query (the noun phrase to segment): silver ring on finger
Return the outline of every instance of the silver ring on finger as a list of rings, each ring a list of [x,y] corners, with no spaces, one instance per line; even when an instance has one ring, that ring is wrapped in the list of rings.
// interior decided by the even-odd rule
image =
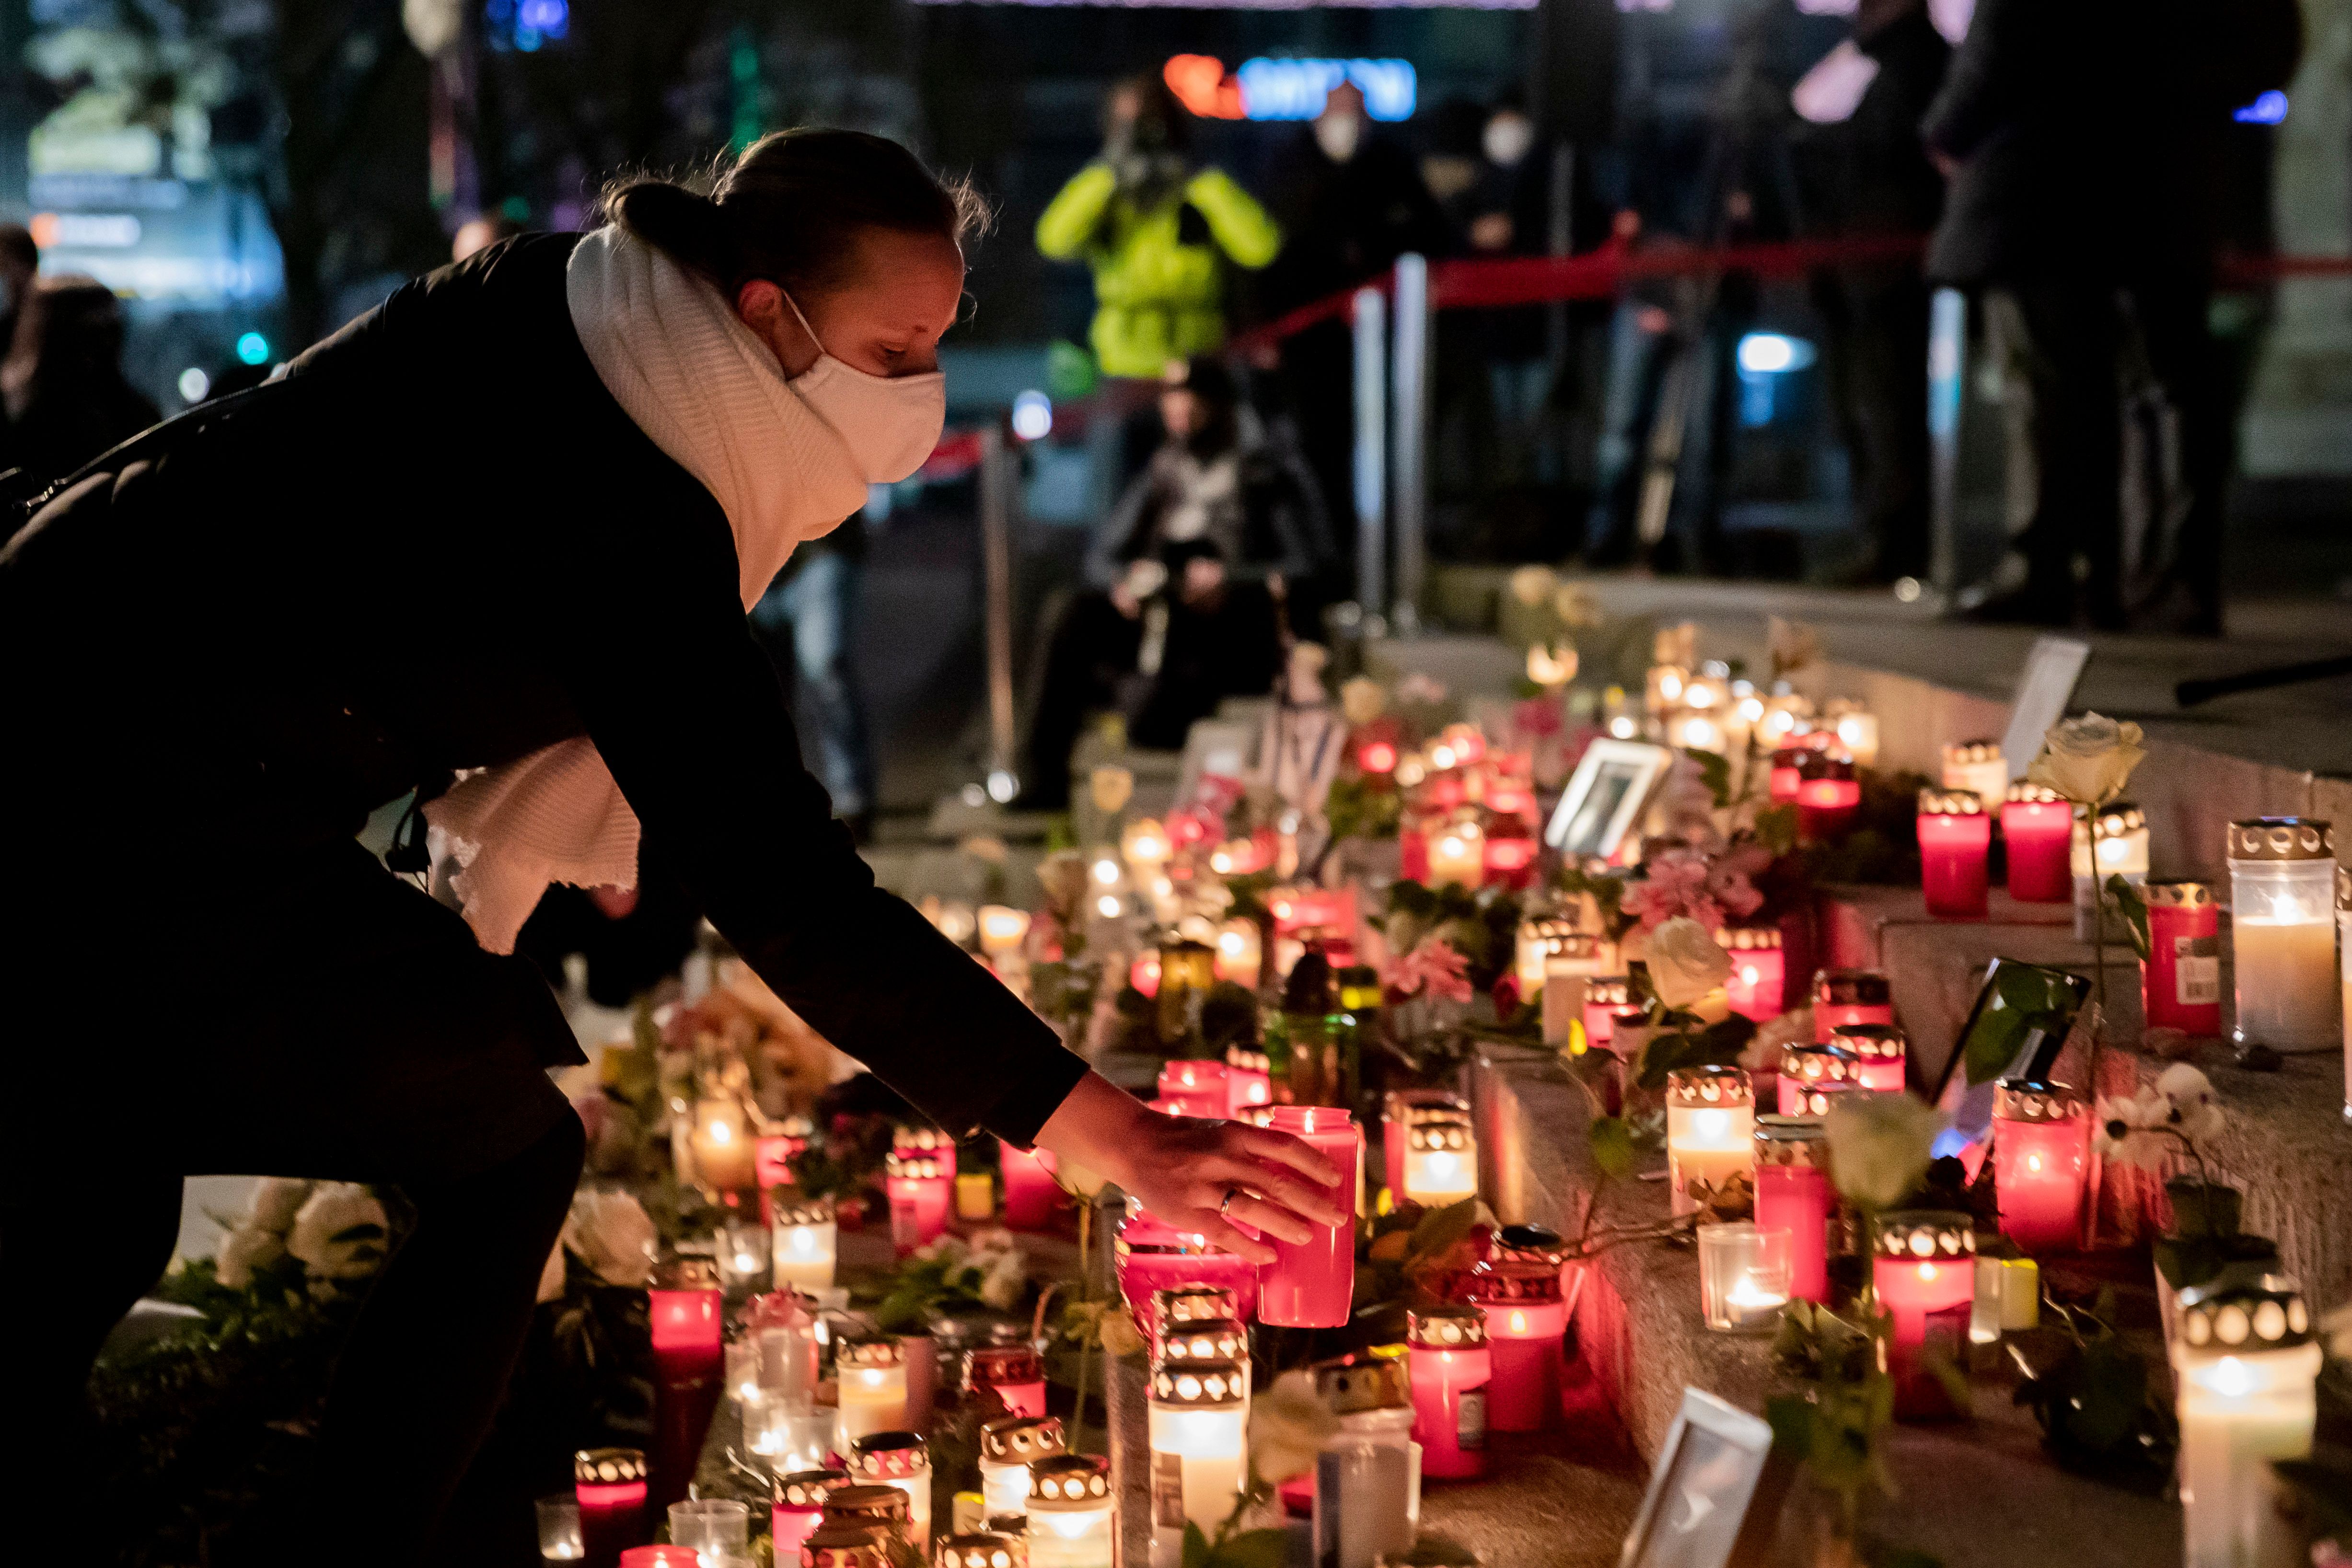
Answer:
[[[1237,1184],[1228,1187],[1217,1209],[1217,1214],[1221,1219],[1227,1217],[1231,1204],[1238,1197],[1244,1195],[1244,1189]]]

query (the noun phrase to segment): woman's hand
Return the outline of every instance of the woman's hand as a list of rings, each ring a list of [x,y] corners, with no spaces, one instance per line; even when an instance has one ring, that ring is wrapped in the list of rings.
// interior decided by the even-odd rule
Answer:
[[[1352,1173],[1341,1173],[1313,1148],[1297,1138],[1236,1121],[1170,1116],[1151,1109],[1091,1071],[1077,1085],[1040,1131],[1038,1142],[1060,1158],[1095,1171],[1140,1200],[1152,1215],[1181,1231],[1198,1233],[1214,1246],[1262,1265],[1275,1261],[1273,1247],[1237,1228],[1237,1225],[1290,1243],[1308,1240],[1312,1226],[1347,1223],[1353,1214]]]

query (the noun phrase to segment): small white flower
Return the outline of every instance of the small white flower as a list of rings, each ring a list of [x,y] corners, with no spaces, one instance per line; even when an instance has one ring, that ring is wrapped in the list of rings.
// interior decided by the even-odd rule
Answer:
[[[2099,1100],[2094,1146],[2100,1158],[2150,1171],[2159,1168],[2175,1144],[2152,1129],[2166,1125],[2171,1109],[2169,1101],[2152,1089],[2138,1095]]]
[[[287,1238],[287,1251],[302,1261],[312,1276],[333,1279],[363,1278],[374,1272],[383,1260],[388,1219],[381,1201],[366,1186],[357,1184],[320,1184],[297,1214]],[[374,1227],[375,1236],[345,1238],[347,1233],[363,1226]]]
[[[1652,985],[1660,1001],[1670,1009],[1685,1009],[1725,984],[1732,968],[1731,957],[1698,921],[1679,916],[1661,923],[1649,934],[1647,963]]]
[[[2185,1063],[2175,1063],[2159,1077],[2154,1089],[2170,1106],[2169,1124],[2192,1141],[2203,1143],[2220,1135],[2225,1122],[2215,1090],[2204,1073]]]
[[[1834,1184],[1844,1196],[1864,1209],[1883,1210],[1900,1203],[1927,1171],[1935,1137],[1943,1131],[1946,1122],[1940,1112],[1906,1093],[1863,1093],[1834,1096],[1824,1119],[1824,1132]]]
[[[1310,1375],[1301,1370],[1283,1373],[1271,1388],[1254,1401],[1250,1411],[1248,1437],[1250,1468],[1262,1481],[1276,1486],[1312,1468],[1325,1442],[1338,1431],[1338,1419],[1316,1395]]]
[[[215,1258],[215,1276],[221,1285],[231,1289],[245,1289],[252,1284],[255,1271],[276,1261],[285,1254],[284,1237],[277,1231],[247,1224],[226,1236]]]
[[[1016,1250],[993,1254],[990,1258],[978,1290],[981,1300],[996,1310],[1009,1310],[1018,1303],[1025,1293],[1027,1282],[1027,1268],[1022,1255]]]
[[[2118,796],[2145,753],[2141,727],[2091,713],[2057,723],[2046,731],[2042,751],[2030,763],[2026,778],[2078,805],[2098,806]]]

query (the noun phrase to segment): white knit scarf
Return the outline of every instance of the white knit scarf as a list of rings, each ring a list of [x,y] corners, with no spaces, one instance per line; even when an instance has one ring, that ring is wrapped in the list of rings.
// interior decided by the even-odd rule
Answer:
[[[866,485],[845,444],[793,389],[771,350],[742,323],[716,289],[654,248],[609,226],[582,238],[570,259],[566,282],[568,313],[604,387],[656,446],[705,486],[722,507],[735,540],[741,602],[747,610],[760,598],[799,542],[828,532],[866,502]],[[459,868],[451,884],[482,947],[504,954],[550,883],[635,887],[640,825],[591,739],[581,737],[553,744],[509,763],[469,773],[425,809],[436,858],[453,858]]]

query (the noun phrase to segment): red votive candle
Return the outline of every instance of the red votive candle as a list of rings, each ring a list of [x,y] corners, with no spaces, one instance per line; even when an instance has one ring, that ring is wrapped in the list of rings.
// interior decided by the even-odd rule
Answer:
[[[1846,828],[1860,803],[1860,787],[1851,760],[1812,751],[1801,766],[1796,799],[1799,838],[1804,842],[1818,842],[1835,837]]]
[[[1617,1022],[1621,1017],[1637,1021],[1647,1014],[1633,1001],[1630,978],[1622,975],[1592,978],[1587,982],[1586,996],[1582,1010],[1582,1020],[1588,1048],[1603,1049],[1612,1048]]]
[[[1988,868],[1991,823],[1979,798],[1973,792],[1929,788],[1919,791],[1916,823],[1926,907],[1928,914],[1943,919],[1982,919],[1988,912]]]
[[[652,1454],[652,1503],[664,1507],[685,1497],[697,1466],[705,1436],[723,1392],[725,1355],[721,1288],[712,1261],[692,1258],[674,1259],[660,1269],[648,1293],[650,1337],[656,1375],[655,1446]]]
[[[701,1568],[702,1561],[698,1550],[667,1543],[653,1543],[626,1549],[620,1554],[619,1568]]]
[[[1284,1327],[1339,1327],[1348,1322],[1350,1313],[1354,1265],[1354,1196],[1360,1185],[1357,1172],[1361,1142],[1347,1110],[1329,1107],[1284,1105],[1273,1107],[1272,1129],[1304,1140],[1342,1173],[1340,1181],[1326,1189],[1324,1195],[1349,1217],[1341,1224],[1314,1226],[1309,1241],[1295,1244],[1269,1235],[1266,1239],[1277,1257],[1260,1271],[1258,1321]]]
[[[1880,1305],[1893,1319],[1887,1365],[1895,1385],[1895,1415],[1905,1420],[1948,1419],[1966,1413],[1955,1405],[1932,1367],[1935,1360],[1964,1371],[1968,1365],[1969,1321],[1974,1300],[1975,1240],[1969,1215],[1944,1211],[1894,1211],[1878,1217],[1874,1255],[1874,1283]]]
[[[1729,953],[1733,963],[1726,984],[1730,1010],[1760,1024],[1778,1016],[1783,1009],[1785,986],[1785,957],[1778,927],[1726,928],[1716,931],[1717,942]]]
[[[649,1531],[646,1520],[648,1493],[648,1466],[643,1451],[627,1448],[580,1449],[574,1457],[575,1495],[581,1515],[583,1568],[617,1568],[621,1552],[641,1542]]]
[[[1429,876],[1427,834],[1417,823],[1402,827],[1399,834],[1400,858],[1399,874],[1402,879],[1427,883]]]
[[[793,1117],[778,1125],[776,1131],[761,1132],[754,1140],[754,1173],[759,1192],[761,1224],[772,1227],[773,1187],[795,1185],[790,1163],[792,1158],[805,1149],[812,1128],[804,1119]]]
[[[900,1125],[893,1129],[892,1152],[903,1157],[927,1159],[934,1163],[940,1176],[951,1185],[958,1170],[957,1145],[953,1136],[934,1128]]]
[[[1815,1041],[1826,1044],[1838,1026],[1857,1024],[1893,1025],[1895,1021],[1889,978],[1885,973],[1865,968],[1818,971],[1813,984]]]
[[[1832,1206],[1825,1168],[1825,1146],[1821,1124],[1818,1121],[1781,1116],[1759,1117],[1755,1133],[1755,1223],[1759,1230],[1784,1230],[1790,1235],[1790,1297],[1826,1305],[1830,1297],[1826,1272],[1827,1228]]]
[[[1491,832],[1485,841],[1484,861],[1485,870],[1484,882],[1487,885],[1501,885],[1516,890],[1525,889],[1533,879],[1538,849],[1536,839],[1525,837],[1496,837]]]
[[[1801,765],[1811,752],[1811,748],[1790,746],[1776,749],[1771,755],[1768,784],[1770,800],[1775,805],[1789,805],[1796,802],[1801,779]]]
[[[1487,1404],[1493,1368],[1482,1310],[1472,1306],[1442,1306],[1407,1311],[1409,1371],[1415,1416],[1412,1437],[1423,1446],[1423,1475],[1433,1479],[1472,1479],[1485,1474]]]
[[[1246,1321],[1257,1307],[1258,1276],[1256,1267],[1239,1256],[1209,1247],[1199,1233],[1181,1233],[1137,1205],[1121,1224],[1113,1244],[1115,1277],[1139,1331],[1149,1343],[1156,1343],[1156,1321],[1152,1305],[1155,1293],[1194,1286],[1232,1291],[1240,1320]]]
[[[2210,884],[2189,879],[2148,880],[2141,889],[2147,910],[2150,955],[2143,967],[2144,1014],[2147,1026],[2176,1028],[2191,1037],[2215,1037],[2220,1035],[2218,902]]]
[[[965,1385],[982,1405],[983,1421],[1002,1415],[1041,1416],[1046,1414],[1045,1368],[1035,1351],[1022,1345],[982,1346],[965,1352]]]
[[[1272,1103],[1269,1058],[1265,1051],[1237,1045],[1227,1047],[1226,1059],[1227,1106],[1223,1114],[1230,1119],[1240,1120],[1250,1108]]]
[[[1906,1089],[1906,1037],[1899,1027],[1891,1025],[1853,1024],[1838,1026],[1832,1033],[1831,1047],[1849,1052],[1856,1060],[1853,1075],[1863,1089],[1879,1092],[1900,1092]]]
[[[797,1562],[800,1545],[816,1530],[822,1519],[826,1497],[834,1490],[851,1484],[847,1472],[837,1468],[781,1475],[774,1479],[772,1526],[775,1562],[779,1568],[786,1568]]]
[[[1167,1063],[1158,1076],[1159,1098],[1177,1103],[1177,1114],[1209,1119],[1225,1119],[1230,1112],[1228,1068],[1223,1061],[1186,1060]]]
[[[1454,1093],[1441,1089],[1390,1090],[1383,1100],[1383,1152],[1385,1185],[1400,1203],[1405,1196],[1405,1161],[1410,1132],[1414,1125],[1423,1123],[1441,1113],[1466,1119],[1469,1108]]]
[[[2071,862],[2074,807],[2045,787],[2020,781],[2011,784],[2001,811],[2001,826],[2007,848],[2007,886],[2011,897],[2021,901],[2071,902],[2074,898]]]
[[[952,1178],[942,1174],[936,1161],[928,1157],[902,1156],[895,1152],[886,1156],[886,1193],[888,1200],[893,1244],[898,1255],[907,1255],[940,1236],[945,1230],[951,1204]]]
[[[1000,1140],[1000,1161],[1003,1182],[1003,1210],[1006,1227],[1018,1231],[1036,1231],[1047,1228],[1059,1204],[1060,1189],[1054,1176],[1051,1152],[1042,1148],[1025,1151]]]
[[[1492,1372],[1486,1412],[1487,1424],[1497,1432],[1539,1431],[1560,1416],[1564,1340],[1568,1317],[1561,1279],[1566,1258],[1559,1235],[1539,1226],[1505,1226],[1473,1277],[1472,1291],[1483,1310]]]
[[[2001,1233],[2028,1253],[2074,1249],[2080,1245],[2082,1211],[2087,1173],[2089,1121],[2082,1103],[2064,1084],[2011,1078],[1996,1084],[1991,1153]]]
[[[1836,1090],[1861,1088],[1861,1064],[1853,1052],[1839,1045],[1827,1043],[1810,1045],[1795,1041],[1783,1047],[1779,1066],[1779,1113],[1784,1117],[1802,1117],[1810,1114],[1805,1106],[1807,1093],[1819,1089]]]

